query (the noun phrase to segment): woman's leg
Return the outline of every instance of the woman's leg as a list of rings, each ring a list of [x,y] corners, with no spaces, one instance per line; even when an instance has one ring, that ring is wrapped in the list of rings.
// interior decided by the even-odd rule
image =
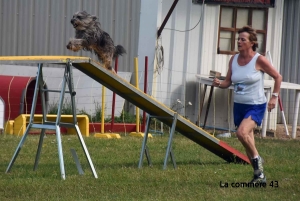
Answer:
[[[258,156],[258,152],[255,146],[254,135],[253,130],[256,126],[256,124],[251,118],[251,116],[247,117],[249,118],[243,119],[237,130],[237,136],[239,140],[243,145],[246,150],[247,155],[252,159],[257,156]]]
[[[266,182],[266,179],[263,173],[262,159],[259,155],[255,145],[254,134],[253,130],[256,126],[256,124],[251,118],[251,116],[247,117],[249,118],[243,119],[237,131],[237,136],[239,140],[243,145],[246,151],[248,157],[251,162],[252,166],[254,170],[254,177],[252,181],[250,182],[257,183]]]

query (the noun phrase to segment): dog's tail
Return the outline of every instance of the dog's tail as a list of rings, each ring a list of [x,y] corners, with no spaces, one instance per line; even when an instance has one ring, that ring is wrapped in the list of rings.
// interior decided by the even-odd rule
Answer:
[[[115,46],[115,50],[114,57],[115,59],[117,56],[121,56],[126,53],[126,51],[124,47],[120,45],[116,45],[118,46]]]

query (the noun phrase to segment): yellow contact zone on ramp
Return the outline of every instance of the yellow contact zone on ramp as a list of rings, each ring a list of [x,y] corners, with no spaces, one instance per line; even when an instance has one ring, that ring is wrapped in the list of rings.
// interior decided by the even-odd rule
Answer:
[[[69,59],[72,60],[90,60],[90,58],[89,57],[71,56],[52,56],[46,55],[48,56],[2,56],[0,57],[0,61],[52,61],[60,61],[64,63]]]

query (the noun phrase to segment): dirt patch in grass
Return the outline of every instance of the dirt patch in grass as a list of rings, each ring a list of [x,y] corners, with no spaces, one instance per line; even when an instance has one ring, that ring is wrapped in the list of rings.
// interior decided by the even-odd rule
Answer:
[[[292,139],[292,126],[290,125],[287,126],[289,134],[288,136],[287,133],[286,133],[284,124],[277,124],[277,127],[275,132],[275,136],[274,136],[275,138],[287,140],[288,139]],[[300,140],[300,126],[297,126],[296,137],[295,139],[298,140]]]

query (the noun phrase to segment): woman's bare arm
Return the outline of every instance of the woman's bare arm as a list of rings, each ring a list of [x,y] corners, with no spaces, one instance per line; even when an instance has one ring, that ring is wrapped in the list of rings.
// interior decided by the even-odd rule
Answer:
[[[216,77],[213,81],[213,86],[215,86],[221,88],[226,88],[230,87],[232,83],[231,78],[232,73],[232,69],[231,65],[232,67],[233,56],[232,56],[229,62],[229,65],[227,73],[225,80],[221,81],[217,78]]]

